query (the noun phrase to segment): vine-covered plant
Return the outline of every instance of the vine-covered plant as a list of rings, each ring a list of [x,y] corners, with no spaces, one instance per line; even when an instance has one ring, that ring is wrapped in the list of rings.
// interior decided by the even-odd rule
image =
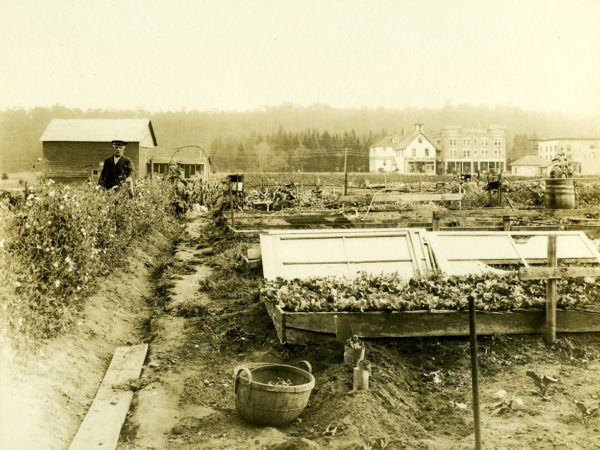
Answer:
[[[562,150],[552,161],[552,167],[550,173],[551,178],[567,178],[572,176],[573,172],[569,164],[566,154]]]

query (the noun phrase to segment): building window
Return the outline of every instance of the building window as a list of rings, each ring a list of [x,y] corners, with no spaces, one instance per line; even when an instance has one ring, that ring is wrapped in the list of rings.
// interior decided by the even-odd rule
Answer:
[[[489,143],[488,138],[484,138],[482,143],[486,146],[490,144]]]
[[[474,145],[477,145],[478,141],[476,137],[473,141]]]
[[[465,156],[470,157],[471,152],[469,151],[471,150],[465,150]]]
[[[440,147],[441,145],[441,139],[436,139],[436,146]]]
[[[428,157],[429,157],[429,148],[426,148],[425,151],[425,156]]]
[[[418,139],[419,144],[420,143],[422,143],[422,139],[420,136]]]
[[[452,146],[456,146],[456,139],[454,138],[452,138],[448,141],[450,141],[450,145]]]
[[[474,150],[473,153],[474,157],[477,157],[478,155],[478,150]]]

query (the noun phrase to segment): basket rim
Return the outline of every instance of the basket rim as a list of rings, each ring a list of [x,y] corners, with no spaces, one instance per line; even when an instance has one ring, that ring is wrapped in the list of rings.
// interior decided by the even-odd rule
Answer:
[[[255,385],[265,391],[291,393],[299,393],[314,389],[315,383],[315,379],[313,375],[307,371],[297,367],[283,364],[267,363],[267,364],[248,369],[253,373],[254,372],[269,370],[275,367],[282,368],[304,376],[308,379],[308,382],[301,384],[288,386],[284,385],[272,385],[259,382],[253,379],[251,383],[248,382],[248,379],[243,371],[240,371],[237,376],[239,380],[240,384],[249,385]]]

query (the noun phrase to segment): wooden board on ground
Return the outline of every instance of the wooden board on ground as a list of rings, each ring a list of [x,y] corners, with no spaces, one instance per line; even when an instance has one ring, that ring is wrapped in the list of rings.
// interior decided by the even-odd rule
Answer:
[[[464,194],[456,193],[383,193],[385,192],[379,193],[376,192],[372,194],[351,194],[340,197],[343,202],[359,202],[368,203],[372,201],[375,203],[384,202],[394,202],[398,201],[409,202],[450,201],[461,201]]]
[[[273,321],[281,343],[296,344],[316,343],[336,339],[335,315],[342,316],[350,325],[353,334],[366,338],[389,338],[439,336],[469,336],[468,311],[419,311],[397,312],[285,312],[278,306],[265,302],[267,310]],[[508,334],[543,334],[545,329],[545,309],[538,310],[522,310],[503,312],[477,312],[477,327],[478,335]],[[580,310],[557,310],[557,332],[600,332],[600,313],[596,311]]]
[[[120,432],[133,396],[130,383],[139,377],[148,349],[146,344],[125,347],[117,347],[104,378],[88,412],[82,423],[69,448],[71,450],[86,450],[92,448],[112,449],[116,448]]]

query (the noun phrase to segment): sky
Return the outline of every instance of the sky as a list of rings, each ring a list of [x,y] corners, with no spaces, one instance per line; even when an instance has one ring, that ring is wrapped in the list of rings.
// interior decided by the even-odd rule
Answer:
[[[529,110],[600,114],[600,0],[217,0],[103,0],[0,0],[0,109],[59,105],[89,109],[146,109],[151,111],[210,110],[243,111],[290,103],[306,106],[317,103],[343,108],[369,108],[440,107],[446,104],[499,105],[518,107]]]

